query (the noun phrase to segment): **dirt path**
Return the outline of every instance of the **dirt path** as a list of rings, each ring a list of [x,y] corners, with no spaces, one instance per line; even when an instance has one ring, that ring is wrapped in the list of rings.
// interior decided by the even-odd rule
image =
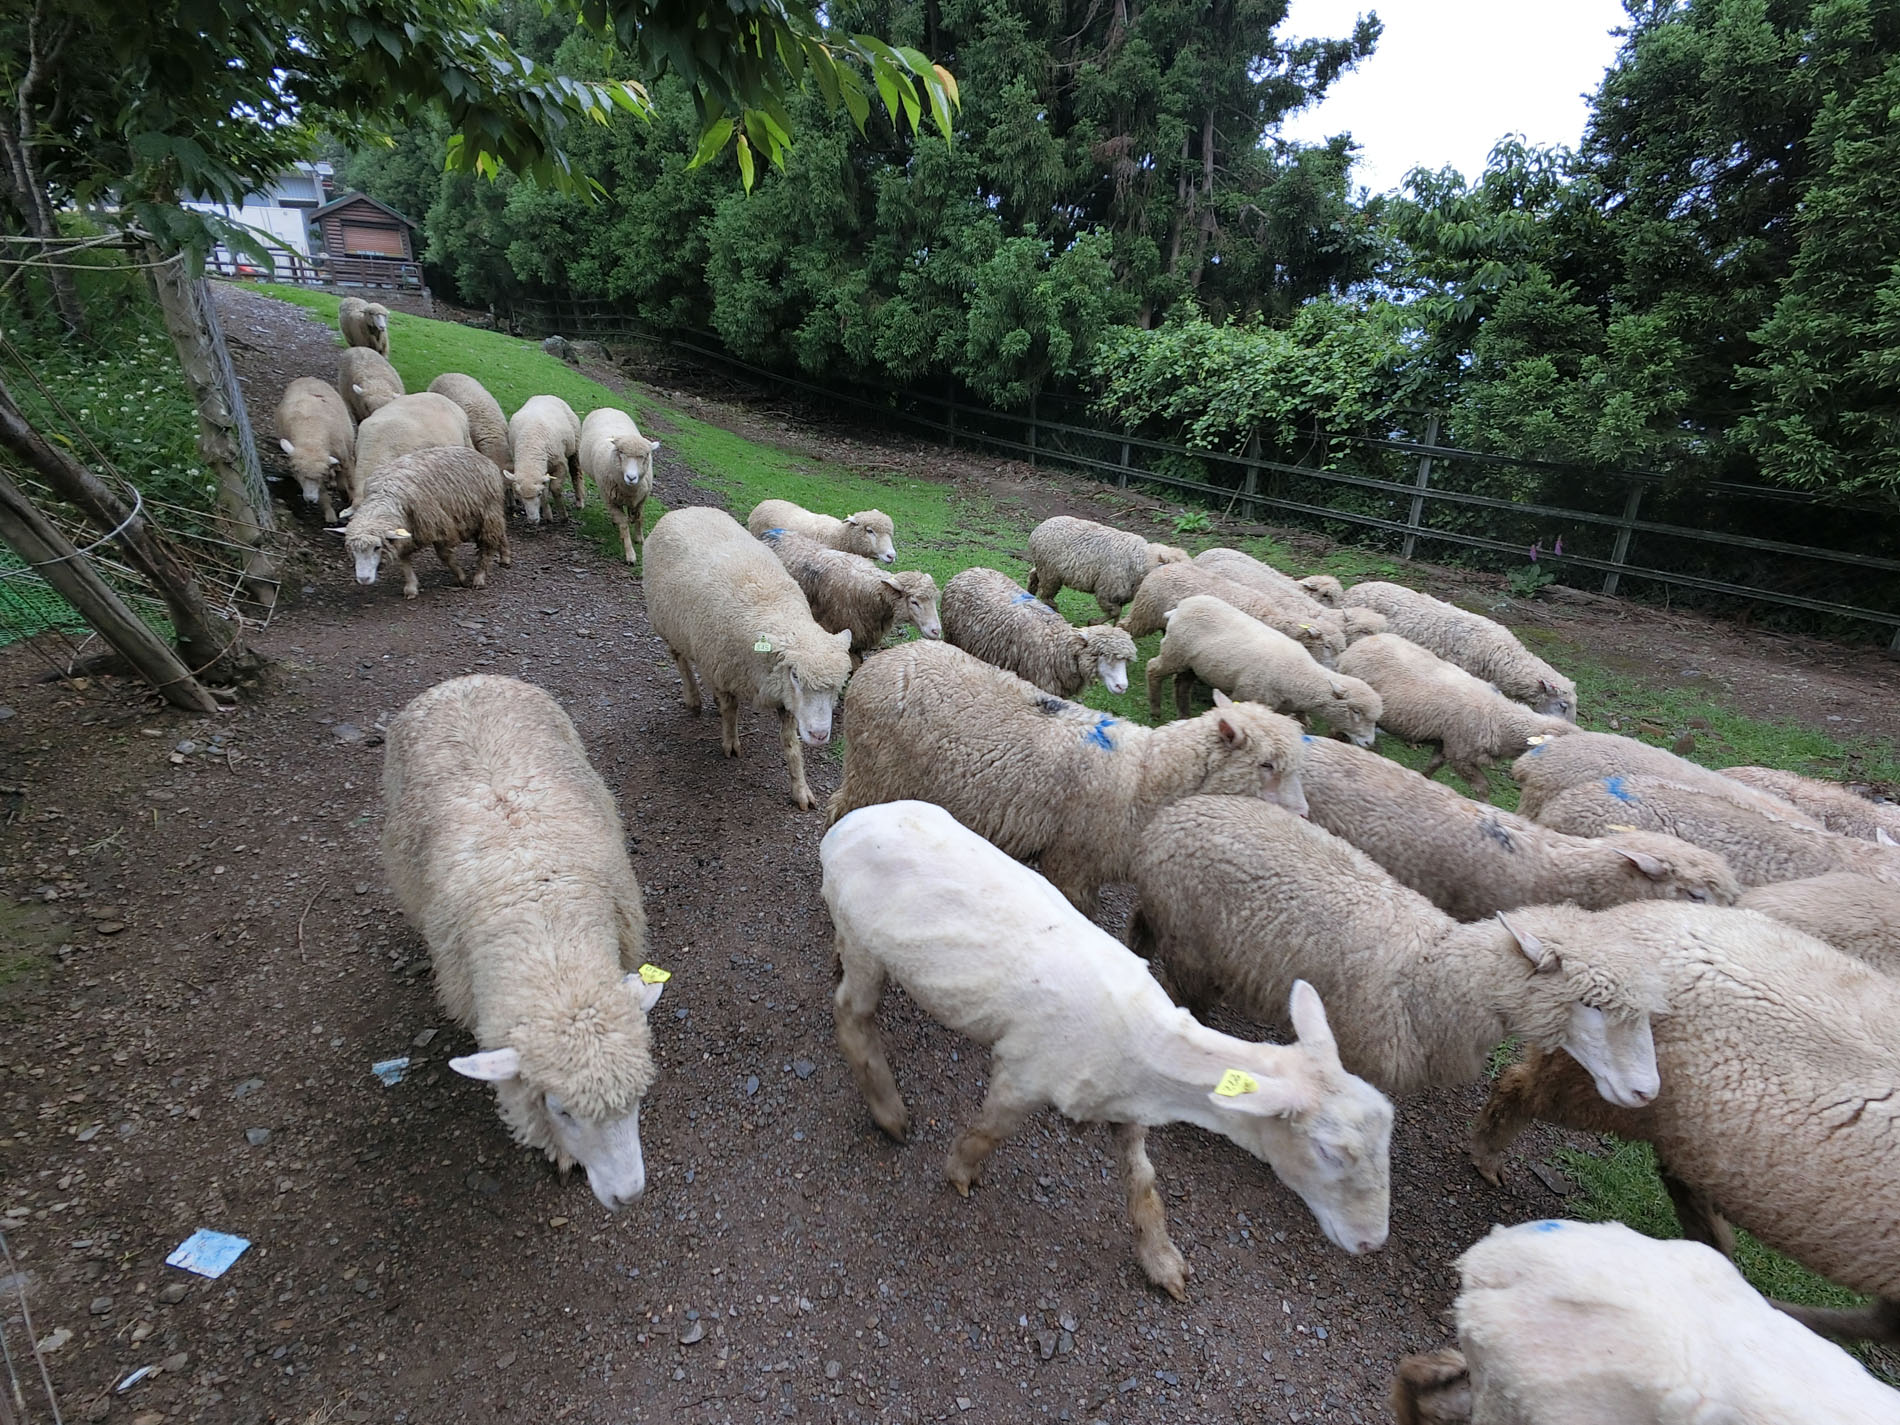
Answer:
[[[562,529],[517,532],[515,565],[483,591],[458,591],[426,555],[417,603],[386,581],[361,590],[323,536],[263,644],[280,669],[272,692],[213,722],[142,713],[135,695],[66,692],[18,649],[0,656],[0,751],[12,820],[0,849],[0,1226],[27,1276],[37,1334],[73,1333],[49,1358],[68,1420],[443,1421],[1379,1420],[1395,1356],[1443,1342],[1450,1259],[1491,1224],[1557,1211],[1561,1200],[1528,1171],[1502,1192],[1483,1187],[1457,1151],[1476,1093],[1427,1095],[1404,1104],[1395,1141],[1392,1245],[1363,1261],[1330,1250],[1300,1203],[1239,1150],[1183,1127],[1154,1135],[1173,1233],[1196,1271],[1185,1308],[1148,1290],[1133,1260],[1106,1136],[1042,1114],[995,1158],[985,1186],[964,1202],[942,1183],[942,1155],[983,1092],[982,1060],[893,995],[884,1018],[916,1126],[907,1148],[880,1139],[831,1043],[827,925],[816,890],[820,817],[792,809],[770,722],[754,720],[740,761],[720,756],[715,718],[687,716],[632,577]],[[472,670],[518,675],[560,698],[620,802],[651,921],[652,959],[676,972],[653,1018],[661,1078],[643,1113],[648,1195],[616,1217],[504,1137],[487,1091],[443,1067],[469,1040],[436,1014],[422,945],[391,904],[378,866],[380,723],[422,688]],[[253,409],[269,411],[284,380],[334,361],[325,331],[281,303],[226,293]],[[163,1266],[163,1256],[199,1226],[244,1235],[254,1246],[215,1283]],[[705,500],[663,456],[660,494],[671,506]],[[410,1055],[409,1077],[385,1088],[370,1064]],[[810,762],[820,797],[836,786],[835,761]],[[129,1371],[162,1361],[164,1372],[113,1396]]]

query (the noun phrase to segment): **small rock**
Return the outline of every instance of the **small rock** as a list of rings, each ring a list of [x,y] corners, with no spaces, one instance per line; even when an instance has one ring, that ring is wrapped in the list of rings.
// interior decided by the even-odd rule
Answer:
[[[1056,1352],[1058,1344],[1058,1334],[1049,1330],[1038,1333],[1036,1338],[1041,1357],[1044,1361],[1052,1359]]]
[[[158,1411],[146,1411],[136,1415],[132,1419],[131,1425],[164,1425],[165,1417],[163,1413]]]
[[[106,1419],[110,1411],[110,1397],[105,1395],[99,1395],[86,1409],[86,1419],[90,1422],[97,1422]]]
[[[800,1080],[808,1079],[815,1070],[815,1063],[807,1059],[796,1059],[793,1064],[793,1071]]]
[[[760,1081],[757,1076],[749,1076],[745,1084],[745,1093],[749,1096],[756,1095],[760,1085]]]
[[[1058,1324],[1064,1332],[1072,1333],[1078,1329],[1077,1319],[1073,1315],[1065,1314],[1059,1318]]]
[[[174,1282],[161,1289],[157,1294],[157,1299],[161,1304],[174,1305],[184,1300],[188,1290],[188,1284],[181,1282]]]
[[[367,895],[371,891],[371,886],[369,882],[364,881],[355,883],[354,889],[354,893],[359,896]]]
[[[1059,1335],[1057,1346],[1057,1353],[1066,1355],[1074,1349],[1074,1337],[1072,1332],[1065,1329]]]
[[[973,1408],[974,1403],[970,1397],[957,1396],[954,1400],[959,1411],[967,1411]]]
[[[184,740],[175,745],[175,751],[184,756],[194,755],[198,750],[197,744],[189,740]]]
[[[564,1216],[556,1216],[550,1218],[548,1224],[551,1228],[560,1228],[565,1227],[568,1223],[569,1219]]]
[[[824,1372],[825,1380],[836,1380],[840,1376],[842,1369],[841,1362],[832,1358],[825,1363]]]
[[[352,723],[335,723],[331,729],[337,740],[346,743],[361,743],[364,735],[360,727]]]
[[[1677,756],[1686,757],[1693,753],[1696,745],[1696,739],[1693,732],[1686,732],[1673,743],[1670,750]]]
[[[49,1354],[59,1350],[73,1338],[73,1331],[61,1326],[36,1342],[36,1349],[43,1354]]]
[[[413,1038],[412,1043],[414,1047],[425,1047],[431,1042],[438,1032],[436,1028],[430,1027],[422,1030]]]
[[[13,718],[16,714],[14,709],[9,706],[0,705],[0,721],[4,721]]]
[[[468,1188],[490,1196],[499,1195],[502,1185],[498,1177],[479,1171],[473,1171],[467,1175],[465,1181]]]
[[[262,1089],[265,1085],[265,1081],[261,1078],[251,1078],[239,1083],[233,1090],[233,1099],[242,1099]]]
[[[268,1143],[272,1135],[271,1130],[265,1127],[253,1127],[246,1130],[245,1136],[250,1146],[259,1147]]]
[[[113,1306],[113,1298],[108,1295],[93,1298],[88,1309],[90,1314],[95,1316],[104,1315],[110,1312]]]
[[[85,1143],[92,1141],[101,1130],[102,1124],[93,1124],[81,1130],[76,1136],[78,1142]]]
[[[494,1363],[496,1368],[505,1370],[514,1364],[518,1355],[517,1351],[511,1350],[497,1357]]]
[[[105,936],[111,936],[123,932],[128,926],[122,921],[106,921],[96,924],[95,928],[98,933]]]
[[[1571,1195],[1577,1190],[1575,1186],[1565,1175],[1555,1168],[1533,1159],[1530,1165],[1532,1172],[1544,1186],[1554,1194],[1562,1197]]]
[[[694,1320],[678,1338],[681,1345],[689,1345],[696,1344],[704,1338],[705,1332],[704,1322]]]
[[[141,1322],[133,1328],[130,1339],[134,1344],[141,1343],[155,1333],[155,1326],[150,1322]]]
[[[189,1363],[189,1353],[180,1352],[167,1357],[160,1363],[160,1368],[167,1372],[175,1373],[183,1371]]]

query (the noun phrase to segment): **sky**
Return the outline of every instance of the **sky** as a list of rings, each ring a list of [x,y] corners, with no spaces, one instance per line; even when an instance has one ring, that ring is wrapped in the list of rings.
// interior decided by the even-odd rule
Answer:
[[[1618,46],[1610,31],[1628,19],[1619,0],[1291,0],[1288,19],[1278,32],[1285,37],[1346,36],[1360,13],[1376,11],[1385,27],[1371,58],[1334,84],[1323,103],[1293,117],[1282,127],[1282,137],[1311,143],[1348,131],[1361,148],[1353,179],[1375,193],[1394,190],[1412,167],[1454,165],[1469,179],[1481,172],[1491,147],[1507,133],[1523,133],[1532,144],[1578,144],[1587,115],[1585,96],[1595,91]]]

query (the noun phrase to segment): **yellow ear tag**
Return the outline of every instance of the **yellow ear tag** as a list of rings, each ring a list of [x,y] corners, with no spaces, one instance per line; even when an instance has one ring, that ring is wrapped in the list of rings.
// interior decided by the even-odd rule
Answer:
[[[1526,738],[1526,744],[1530,746],[1539,746],[1551,740],[1550,735],[1546,734],[1539,734]]]
[[[1635,832],[1640,829],[1636,826],[1624,824],[1608,824],[1605,829],[1612,832]]]
[[[392,537],[400,539],[408,539],[413,537],[410,531],[405,528],[397,528],[391,531]]]
[[[1227,1069],[1213,1090],[1217,1096],[1231,1097],[1256,1092],[1259,1086],[1256,1080],[1244,1071],[1237,1069]]]
[[[671,979],[671,972],[647,963],[641,965],[638,970],[639,977],[642,982],[648,984],[661,984]]]

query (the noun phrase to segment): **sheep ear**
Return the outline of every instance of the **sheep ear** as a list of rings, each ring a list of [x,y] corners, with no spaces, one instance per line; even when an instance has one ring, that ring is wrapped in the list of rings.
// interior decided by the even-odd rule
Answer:
[[[850,651],[852,635],[848,628],[838,631],[833,637],[846,652]]]
[[[1667,879],[1671,871],[1666,863],[1649,853],[1622,847],[1613,847],[1617,854],[1621,855],[1640,871],[1648,879],[1659,882]]]
[[[1224,1093],[1217,1088],[1209,1093],[1209,1099],[1217,1108],[1256,1117],[1291,1117],[1308,1110],[1310,1106],[1308,1095],[1293,1078],[1256,1077],[1238,1070],[1246,1086],[1237,1092]]]
[[[520,1068],[518,1051],[511,1046],[449,1059],[449,1067],[455,1072],[474,1079],[495,1082],[517,1078]]]
[[[856,516],[845,518],[844,523],[847,527],[855,528],[860,527]]]
[[[660,449],[661,443],[657,440],[649,440],[649,457]]]
[[[1218,707],[1224,707],[1232,705],[1233,700],[1224,693],[1218,689],[1213,689],[1213,696],[1214,705]]]
[[[1318,992],[1305,980],[1296,980],[1292,988],[1289,1001],[1289,1015],[1300,1045],[1316,1052],[1326,1053],[1336,1060],[1338,1056],[1336,1041],[1330,1027],[1324,1007]]]
[[[1346,700],[1349,696],[1348,692],[1342,684],[1333,684],[1331,687],[1331,695],[1334,700]]]
[[[325,527],[328,532],[341,537],[347,535],[347,528],[340,526]],[[349,511],[342,512],[347,515]]]
[[[328,457],[328,465],[333,466],[339,466],[341,462],[339,457],[332,455]]]
[[[363,387],[359,384],[352,384],[351,389],[352,393],[361,396],[363,393]]]
[[[650,1011],[660,998],[664,987],[664,980],[647,984],[638,971],[627,973],[623,978],[623,984],[633,991],[643,1013]]]
[[[904,592],[904,586],[893,574],[880,571],[878,577],[885,586],[900,593]]]
[[[1496,919],[1509,932],[1519,949],[1533,965],[1537,973],[1552,973],[1561,967],[1561,961],[1556,951],[1547,947],[1534,935],[1526,931],[1521,931],[1512,925],[1503,913],[1498,913]]]
[[[1900,846],[1900,842],[1895,839],[1884,827],[1876,827],[1876,842],[1881,845],[1892,847]]]
[[[1226,746],[1239,749],[1247,744],[1247,734],[1223,716],[1217,723],[1221,739]]]
[[[287,455],[295,455],[295,450],[293,444],[289,439],[280,437],[279,442],[280,447],[283,453]]]

